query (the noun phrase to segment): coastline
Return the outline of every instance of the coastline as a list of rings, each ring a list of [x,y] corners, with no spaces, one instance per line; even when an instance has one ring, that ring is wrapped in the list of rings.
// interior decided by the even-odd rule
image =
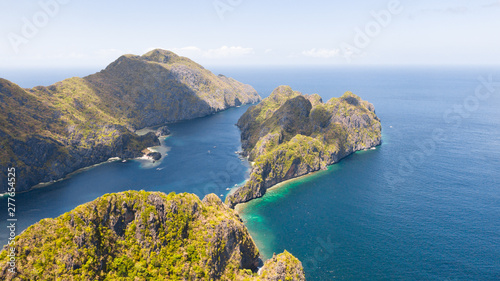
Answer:
[[[261,197],[255,198],[249,201],[242,203],[237,204],[234,208],[234,210],[238,213],[243,209],[247,208],[249,203],[250,203],[256,200],[263,198],[271,191],[277,191],[283,188],[286,188],[286,186],[300,180],[315,176],[319,176],[323,173],[327,173],[331,171],[340,161],[328,166],[327,165],[327,169],[314,171],[307,174],[292,178],[278,183],[267,189],[265,194]]]
[[[234,210],[239,217],[243,220],[243,222],[248,229],[252,238],[253,238],[261,252],[261,258],[264,260],[271,258],[275,250],[272,245],[271,241],[275,239],[272,233],[269,233],[262,235],[262,232],[266,233],[266,229],[255,225],[255,224],[262,225],[262,220],[255,210],[264,204],[271,204],[280,198],[286,196],[288,192],[298,187],[304,183],[315,180],[317,178],[336,172],[340,168],[338,164],[343,160],[357,153],[362,154],[378,150],[382,143],[371,148],[356,151],[342,158],[338,161],[326,167],[326,169],[319,170],[280,182],[267,189],[265,194],[261,197],[255,198],[243,203],[240,203],[234,206]]]
[[[170,135],[167,136],[159,137],[160,142],[160,146],[148,147],[143,150],[143,151],[147,150],[153,152],[158,152],[162,154],[162,158],[156,162],[151,158],[144,155],[140,157],[131,158],[123,159],[119,157],[112,157],[105,161],[81,168],[69,173],[62,178],[49,182],[42,182],[37,184],[33,186],[27,190],[20,191],[16,191],[17,194],[26,193],[30,192],[35,190],[42,189],[56,183],[69,179],[76,175],[84,172],[104,164],[111,163],[119,161],[131,161],[135,160],[137,161],[157,164],[160,164],[163,159],[167,154],[170,149],[167,147],[164,149],[157,149],[164,146],[164,140],[170,136]],[[0,198],[4,197],[9,194],[7,193],[0,194]],[[141,163],[141,167],[144,167],[145,163]]]
[[[33,186],[26,190],[20,191],[16,191],[17,194],[23,193],[27,193],[34,190],[44,188],[58,182],[68,179],[77,174],[101,165],[111,162],[123,160],[133,160],[142,161],[140,160],[151,162],[151,159],[144,158],[143,159],[144,155],[140,157],[123,159],[116,157],[112,157],[105,161],[88,166],[80,168],[72,172],[67,174],[63,177],[53,181],[49,182],[41,182]],[[163,126],[167,126],[171,124],[175,124],[186,121],[207,117],[236,107],[228,107],[228,108],[202,116],[171,122],[165,123],[136,130],[133,133],[139,136],[144,135],[150,132],[157,132],[154,128],[158,128]],[[171,134],[157,138],[160,140],[160,146],[148,147],[144,148],[144,150],[148,150],[156,152],[160,152],[162,155],[162,159],[153,164],[159,164],[166,155],[170,148],[168,147],[164,150],[154,149],[158,147],[163,147],[163,141],[169,137],[173,135]],[[153,168],[158,165],[154,165],[150,167],[144,166],[144,162],[140,167],[147,168]],[[7,195],[7,192],[0,194],[0,199]],[[242,105],[254,105],[259,102],[249,103]]]
[[[108,163],[110,163],[122,160],[121,158],[117,157],[112,157],[107,160],[90,166],[84,167],[72,172],[67,174],[65,177],[49,182],[43,182],[39,183],[27,190],[21,191],[16,191],[16,194],[27,193],[31,191],[44,188],[58,182],[63,181],[72,177],[78,174],[99,166]],[[2,193],[1,195],[0,193],[0,198],[5,197],[3,196],[8,195],[8,193]]]
[[[279,189],[288,184],[290,184],[297,180],[300,180],[311,176],[320,174],[323,172],[328,172],[335,167],[335,165],[341,162],[342,160],[347,158],[356,153],[362,153],[377,150],[377,148],[383,144],[382,140],[379,144],[370,148],[355,151],[341,158],[337,161],[327,166],[326,169],[321,169],[310,172],[306,174],[297,176],[278,183],[266,189],[266,193],[263,196],[255,198],[245,202],[239,203],[234,206],[234,209],[238,214],[241,209],[245,208],[245,206],[239,207],[241,205],[245,205],[257,199],[265,197],[269,191],[275,191]],[[230,192],[226,195],[228,196],[233,193],[241,187],[243,187],[249,179],[247,179],[244,183],[236,188],[231,188]]]
[[[332,172],[336,169],[337,165],[330,165],[324,170],[320,170],[281,182],[269,188],[264,196],[256,198],[244,203],[237,204],[234,208],[234,210],[247,228],[259,249],[261,258],[263,260],[271,259],[275,250],[272,245],[274,240],[276,239],[274,233],[267,231],[265,227],[261,229],[258,225],[257,228],[249,226],[257,224],[261,226],[263,225],[262,218],[254,213],[253,208],[257,208],[264,202],[259,202],[259,200],[268,200],[276,195],[281,196],[291,189],[297,186],[293,184],[300,184],[299,181],[313,180],[314,178],[323,176],[328,173]]]
[[[144,156],[133,158],[122,159],[118,157],[112,157],[105,161],[81,168],[69,173],[63,177],[53,181],[49,182],[41,182],[33,186],[26,190],[20,191],[16,191],[16,193],[27,193],[33,190],[37,189],[41,189],[51,185],[58,182],[68,179],[77,174],[101,165],[112,162],[117,161],[124,160],[128,160],[147,161],[147,163],[142,163],[141,168],[153,168],[160,164],[163,159],[167,154],[170,150],[170,147],[166,147],[165,149],[155,149],[157,148],[164,147],[164,140],[173,135],[174,134],[170,134],[166,136],[158,137],[160,144],[159,146],[147,147],[142,150],[149,150],[154,152],[158,152],[162,154],[162,158],[154,163],[152,162],[155,161]],[[175,124],[196,119],[204,118],[209,116],[214,115],[232,108],[236,108],[236,106],[231,106],[224,109],[218,111],[212,112],[204,116],[200,116],[176,121],[172,122],[164,123],[136,130],[133,133],[139,136],[144,135],[150,132],[156,132],[156,129],[163,126],[167,126],[171,124]],[[260,102],[255,102],[253,103],[246,103],[237,107],[245,106],[249,106],[254,105]],[[0,194],[0,198],[2,198],[8,194],[7,192]],[[156,164],[149,166],[143,164]]]

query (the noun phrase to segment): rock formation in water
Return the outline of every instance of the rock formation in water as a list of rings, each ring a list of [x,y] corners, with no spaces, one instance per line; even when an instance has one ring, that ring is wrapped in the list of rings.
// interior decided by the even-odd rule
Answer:
[[[170,131],[168,127],[167,126],[163,126],[159,128],[158,128],[156,132],[156,136],[158,137],[162,137],[170,135],[171,132]]]
[[[250,179],[240,188],[226,199],[229,206],[233,207],[238,204],[263,196],[267,189],[280,182],[323,169],[356,151],[367,149],[381,144],[381,125],[372,104],[347,91],[341,98],[333,98],[324,103],[319,95],[304,95],[299,92],[293,91],[289,86],[280,86],[267,98],[257,105],[250,107],[240,119],[237,124],[241,131],[241,139],[244,152],[253,163]]]
[[[15,251],[17,272],[15,276],[9,272],[9,249],[7,245],[0,254],[0,280],[7,280],[266,280],[305,280],[302,265],[297,259],[287,252],[281,254],[266,262],[261,271],[261,276],[257,276],[257,266],[261,263],[258,250],[247,230],[235,212],[229,208],[214,194],[207,195],[202,201],[194,194],[166,194],[158,192],[130,191],[114,194],[107,194],[91,202],[79,206],[73,210],[54,219],[44,219],[28,228],[15,239]]]
[[[171,52],[157,49],[149,52],[142,56],[130,55],[122,56],[98,73],[83,78],[73,77],[46,87],[39,86],[32,89],[23,89],[11,82],[0,78],[0,169],[6,171],[8,167],[15,167],[17,172],[17,191],[24,191],[39,183],[57,180],[78,169],[105,161],[112,157],[131,158],[141,156],[143,148],[159,145],[158,139],[153,132],[141,137],[134,133],[137,129],[205,116],[231,107],[260,101],[260,97],[252,87],[222,75],[217,76],[187,58],[178,56]],[[0,192],[5,192],[7,187],[6,173],[0,173]],[[168,129],[158,132],[162,135],[168,134]]]

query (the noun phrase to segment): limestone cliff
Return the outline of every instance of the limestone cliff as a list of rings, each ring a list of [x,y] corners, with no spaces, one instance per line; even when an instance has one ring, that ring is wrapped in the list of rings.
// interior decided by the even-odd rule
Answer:
[[[301,265],[301,262],[291,254],[285,250],[284,253],[277,255],[273,255],[273,257],[267,261],[265,263],[263,267],[260,271],[260,276],[261,280],[277,281],[290,280],[305,280],[305,274]]]
[[[238,204],[263,196],[268,188],[280,182],[323,169],[354,152],[376,146],[381,143],[381,125],[372,104],[347,91],[341,98],[333,98],[324,103],[319,95],[304,95],[299,92],[293,91],[289,86],[280,86],[267,98],[257,105],[250,107],[247,111],[239,120],[237,124],[241,131],[241,139],[244,152],[253,163],[252,171],[249,179],[245,184],[226,199],[229,206],[233,207]]]
[[[214,194],[208,195],[202,200],[191,194],[166,194],[158,192],[129,191],[115,194],[109,194],[83,205],[54,219],[45,219],[31,226],[17,237],[15,242],[17,261],[17,273],[14,275],[8,271],[8,250],[7,245],[0,254],[0,280],[280,280],[305,280],[301,263],[288,252],[281,254],[265,263],[260,277],[256,272],[260,262],[258,250],[244,225],[234,211],[230,209]]]
[[[142,56],[124,55],[98,73],[82,78],[70,78],[47,87],[38,86],[32,89],[23,89],[11,82],[0,78],[0,169],[5,170],[9,167],[15,167],[17,171],[17,191],[24,191],[39,183],[57,180],[78,169],[105,161],[111,157],[130,158],[141,156],[141,152],[144,148],[160,144],[154,133],[138,137],[134,132],[141,128],[205,116],[233,106],[256,102],[261,99],[252,87],[221,75],[217,76],[189,59],[164,50],[154,50]],[[0,193],[7,190],[6,173],[0,173]]]

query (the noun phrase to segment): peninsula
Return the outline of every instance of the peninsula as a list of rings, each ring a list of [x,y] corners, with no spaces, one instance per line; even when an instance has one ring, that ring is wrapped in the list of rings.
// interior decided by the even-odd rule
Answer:
[[[370,103],[362,100],[351,92],[347,92],[339,98],[333,98],[324,103],[319,95],[305,95],[293,90],[288,86],[280,86],[274,90],[270,96],[257,105],[251,107],[242,115],[237,124],[241,131],[243,154],[249,157],[252,164],[252,168],[249,180],[232,194],[226,198],[226,203],[231,207],[263,196],[267,189],[281,182],[323,169],[356,151],[372,148],[381,144],[381,123],[375,112],[374,106]]]

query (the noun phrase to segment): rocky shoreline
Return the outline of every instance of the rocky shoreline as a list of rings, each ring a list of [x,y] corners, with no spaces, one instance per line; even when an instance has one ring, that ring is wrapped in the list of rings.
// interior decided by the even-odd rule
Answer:
[[[258,105],[250,108],[239,120],[237,125],[241,131],[242,146],[245,153],[253,163],[249,180],[241,187],[226,198],[226,203],[233,208],[238,204],[247,202],[264,195],[268,189],[279,183],[325,169],[329,166],[357,151],[373,148],[381,144],[381,126],[373,105],[348,92],[341,97],[324,103],[319,95],[304,95],[299,92],[293,91],[289,86],[281,86],[274,90],[272,94]]]
[[[140,136],[136,134],[137,129],[202,117],[236,106],[260,101],[260,97],[252,87],[221,75],[215,75],[189,59],[164,50],[156,49],[141,56],[131,55],[123,55],[103,70],[83,78],[76,77],[64,80],[47,87],[38,86],[32,89],[24,89],[9,81],[0,78],[0,98],[3,102],[0,106],[0,168],[15,167],[17,174],[17,191],[21,192],[29,190],[40,183],[57,181],[80,169],[104,162],[113,157],[124,159],[131,159],[143,156],[143,149],[161,144],[158,138],[169,133],[168,127]],[[0,193],[7,192],[6,173],[1,173],[0,178]],[[162,156],[152,152],[148,157],[157,162]]]

